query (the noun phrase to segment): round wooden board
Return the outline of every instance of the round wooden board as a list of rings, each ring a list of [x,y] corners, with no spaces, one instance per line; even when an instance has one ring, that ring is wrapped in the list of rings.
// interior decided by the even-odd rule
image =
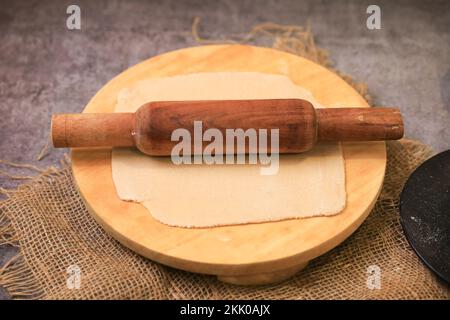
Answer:
[[[111,173],[111,149],[72,149],[72,167],[77,186],[92,215],[105,230],[127,247],[148,258],[169,266],[193,272],[218,275],[221,280],[234,283],[247,284],[268,283],[281,280],[293,274],[305,266],[308,261],[332,249],[354,232],[365,219],[374,205],[382,186],[386,163],[385,142],[362,142],[356,143],[343,143],[346,177],[347,205],[343,212],[331,217],[319,217],[264,223],[197,229],[190,229],[167,226],[156,221],[141,204],[122,201],[117,196]],[[364,99],[350,86],[334,73],[310,61],[294,55],[267,48],[237,45],[216,45],[189,48],[171,52],[152,58],[130,68],[107,83],[92,99],[83,112],[113,112],[119,90],[132,85],[142,79],[200,72],[247,71],[286,75],[295,83],[309,89],[320,103],[328,107],[351,106],[369,107]]]

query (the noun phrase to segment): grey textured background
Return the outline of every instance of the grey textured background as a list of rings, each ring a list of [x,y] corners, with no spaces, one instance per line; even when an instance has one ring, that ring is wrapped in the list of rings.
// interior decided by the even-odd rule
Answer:
[[[37,162],[35,158],[47,138],[51,112],[80,112],[88,101],[109,79],[135,63],[163,52],[195,45],[190,33],[193,16],[202,17],[201,34],[217,38],[246,33],[254,24],[271,21],[276,23],[305,25],[309,18],[319,46],[329,50],[337,68],[359,80],[367,83],[376,104],[400,107],[405,119],[407,137],[421,140],[439,151],[450,148],[450,1],[444,1],[261,1],[77,1],[0,1],[0,159],[37,164],[42,167],[57,163],[64,150],[54,150],[44,160]],[[379,4],[382,12],[382,30],[368,30],[366,26],[366,9],[369,4]],[[81,7],[82,30],[66,30],[66,9],[69,4],[77,4]],[[0,249],[0,267],[15,254],[14,248],[4,247]],[[12,188],[18,183],[0,176],[0,187]],[[0,287],[0,298],[8,298],[8,294]]]

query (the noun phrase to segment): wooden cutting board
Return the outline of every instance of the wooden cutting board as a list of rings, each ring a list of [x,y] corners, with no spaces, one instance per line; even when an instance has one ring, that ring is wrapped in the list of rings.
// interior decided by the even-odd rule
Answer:
[[[116,194],[111,172],[111,149],[72,149],[72,167],[77,186],[91,214],[104,229],[125,246],[150,259],[172,267],[194,272],[216,275],[222,281],[240,284],[262,284],[280,281],[298,272],[312,259],[332,249],[354,232],[365,219],[374,205],[382,186],[386,163],[385,142],[360,142],[356,143],[343,143],[346,177],[347,205],[343,212],[333,217],[319,217],[244,225],[196,229],[190,229],[167,226],[156,221],[143,206],[137,203],[121,201]],[[350,86],[334,73],[310,61],[294,55],[267,48],[237,45],[216,45],[189,48],[166,53],[142,62],[128,69],[107,83],[92,99],[83,112],[113,112],[119,90],[142,79],[200,72],[247,71],[286,75],[295,83],[309,89],[322,105],[331,107],[348,106],[369,107],[364,99]]]

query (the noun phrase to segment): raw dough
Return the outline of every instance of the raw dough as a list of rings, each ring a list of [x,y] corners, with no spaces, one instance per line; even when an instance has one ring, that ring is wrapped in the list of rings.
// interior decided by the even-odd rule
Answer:
[[[165,224],[184,227],[200,227],[261,222],[324,215],[334,215],[344,209],[346,199],[344,162],[341,148],[339,143],[319,144],[309,152],[297,155],[281,155],[279,161],[279,172],[275,175],[260,175],[260,165],[205,165],[174,165],[169,157],[149,157],[134,149],[122,148],[114,149],[112,153],[112,174],[118,195],[123,200],[140,202],[147,208],[154,218]],[[322,107],[307,90],[291,82],[288,77],[258,73],[228,73],[202,73],[144,80],[120,91],[115,112],[133,112],[143,104],[150,101],[177,100],[289,98],[301,98],[309,100],[317,108]]]

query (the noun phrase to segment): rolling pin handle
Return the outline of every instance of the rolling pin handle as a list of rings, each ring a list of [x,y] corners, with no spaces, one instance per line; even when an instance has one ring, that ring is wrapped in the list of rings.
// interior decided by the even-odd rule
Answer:
[[[317,127],[317,140],[322,141],[366,141],[389,140],[396,140],[402,138],[404,133],[404,127],[401,114],[398,108],[383,108],[342,108],[316,109]]]
[[[57,148],[72,147],[131,147],[135,145],[133,134],[134,126],[134,113],[125,113],[93,114],[86,113],[82,114],[57,114],[52,116],[51,131],[53,146]]]

